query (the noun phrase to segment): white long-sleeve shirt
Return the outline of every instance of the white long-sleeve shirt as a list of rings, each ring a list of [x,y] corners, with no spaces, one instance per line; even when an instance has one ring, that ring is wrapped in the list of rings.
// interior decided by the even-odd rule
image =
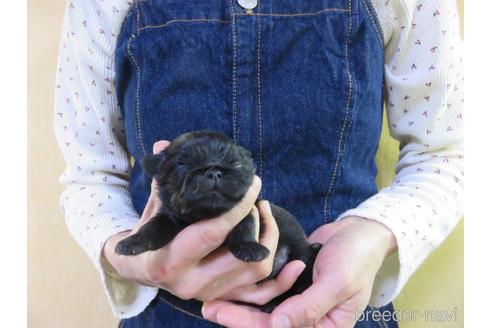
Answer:
[[[384,34],[385,60],[386,104],[391,135],[400,142],[400,155],[393,184],[338,218],[355,215],[378,221],[386,225],[395,235],[399,251],[386,259],[375,280],[370,305],[381,306],[391,301],[399,292],[410,276],[451,231],[463,213],[463,70],[456,3],[452,0],[373,0]],[[66,187],[60,199],[68,228],[75,239],[88,255],[100,273],[108,297],[115,315],[124,318],[141,313],[157,294],[157,288],[144,286],[125,280],[109,265],[102,255],[103,245],[109,237],[119,232],[131,229],[139,219],[131,203],[128,187],[130,167],[129,156],[126,149],[122,117],[116,101],[114,85],[114,54],[117,36],[131,1],[121,0],[73,0],[67,2],[60,44],[56,88],[54,124],[59,144],[68,166],[59,180]]]

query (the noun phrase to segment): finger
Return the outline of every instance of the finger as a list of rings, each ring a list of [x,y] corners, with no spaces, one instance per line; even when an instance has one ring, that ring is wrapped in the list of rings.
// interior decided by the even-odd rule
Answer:
[[[238,288],[245,286],[250,286],[270,275],[277,246],[279,236],[279,232],[268,201],[261,201],[258,205],[258,209],[262,218],[263,226],[264,230],[259,242],[270,251],[268,256],[263,260],[259,262],[244,262],[236,258],[230,253],[226,255],[222,254],[213,254],[202,261],[199,270],[194,270],[195,280],[205,282],[210,281],[214,283],[202,285],[204,288],[200,296],[206,299],[222,298],[222,296]]]
[[[341,302],[336,292],[339,288],[333,283],[325,279],[321,278],[314,282],[312,286],[307,289],[301,294],[289,298],[279,305],[272,313],[272,320],[273,327],[286,327],[286,325],[290,327],[313,326],[328,312],[334,307]]]
[[[194,262],[204,257],[223,244],[227,236],[230,232],[242,219],[246,217],[253,207],[261,188],[261,181],[259,177],[255,176],[252,184],[241,201],[237,205],[227,212],[215,218],[197,222],[189,226],[179,233],[171,243],[171,249],[175,249],[177,254],[185,260]]]
[[[208,320],[216,322],[216,315],[219,310],[220,309],[230,305],[232,303],[231,302],[220,300],[214,300],[212,301],[204,302],[201,310],[203,317]]]
[[[330,223],[324,225],[317,229],[309,236],[308,241],[311,243],[319,243],[323,244],[341,228],[338,224],[334,223]]]
[[[259,328],[266,328],[270,326],[270,315],[262,312],[257,309],[245,306],[237,305],[233,303],[224,301],[213,301],[214,304],[206,305],[207,307],[211,305],[213,307],[212,316],[208,317],[204,316],[209,320],[216,322],[224,326],[234,328],[248,328],[252,327]],[[221,303],[214,303],[219,302]]]
[[[137,224],[133,229],[133,231],[138,231],[139,228],[150,220],[158,211],[162,207],[162,202],[158,195],[157,185],[156,180],[152,180],[151,191],[150,195],[147,201],[147,203],[142,213],[141,218]]]
[[[337,328],[336,324],[327,316],[323,316],[319,322],[315,325],[315,328]],[[351,326],[337,326],[340,327],[353,327]]]
[[[323,326],[321,327],[354,327],[357,322],[358,318],[358,314],[360,313],[361,309],[365,309],[369,301],[371,289],[367,289],[361,291],[345,301],[331,309],[323,318],[320,322]]]
[[[158,189],[156,180],[153,178],[151,185],[151,192],[148,200],[143,212],[140,220],[137,224],[132,231],[135,232],[143,225],[149,221],[156,213],[160,207],[161,207],[162,203],[157,194]],[[165,149],[169,146],[170,142],[166,140],[161,140],[154,143],[153,148],[153,154],[159,153]]]
[[[259,262],[251,262],[247,263],[235,258],[227,249],[222,248],[210,254],[206,257],[199,261],[199,265],[186,272],[186,281],[195,281],[194,287],[199,293],[196,298],[203,300],[209,300],[219,298],[235,289],[246,286],[250,286],[270,275],[273,264],[273,260],[276,250],[279,234],[277,225],[273,216],[268,202],[263,201],[258,204],[264,226],[264,232],[259,242],[264,246],[269,249],[270,253],[265,259]],[[173,248],[171,248],[170,253],[173,257]],[[253,206],[253,212],[257,209]],[[182,256],[179,261],[183,261]]]
[[[161,203],[154,193],[151,193],[140,219],[135,226],[132,231],[137,231],[154,216],[157,212],[161,205]]]
[[[270,275],[273,266],[273,262],[277,247],[279,238],[279,232],[278,227],[272,213],[270,205],[268,201],[260,201],[258,204],[258,210],[263,230],[259,239],[260,244],[269,250],[268,256],[260,262],[249,262],[246,270],[239,269],[238,275],[246,277],[242,286],[251,284],[263,279]],[[257,277],[259,273],[260,278]]]
[[[269,328],[269,319],[270,315],[266,313],[261,312],[248,307],[232,304],[228,306],[221,309],[217,312],[217,322],[222,325],[227,327],[236,328],[249,328],[253,327],[258,328]]]
[[[235,305],[235,303],[223,300],[214,300],[212,301],[204,302],[202,308],[202,315],[207,319],[212,321],[217,322],[217,313],[221,310],[232,305]],[[261,311],[257,308],[244,305],[240,305],[243,307],[253,312],[258,312]]]
[[[169,146],[170,142],[166,140],[162,140],[155,142],[153,146],[153,154],[157,154],[161,152],[167,148]]]
[[[157,154],[161,152],[167,148],[170,144],[170,142],[166,140],[162,140],[155,142],[153,145],[153,154]],[[157,188],[157,183],[154,178],[152,181],[152,185],[151,192],[154,193],[156,192]]]
[[[279,232],[277,224],[275,219],[272,214],[271,207],[268,201],[260,201],[258,204],[258,208],[260,217],[264,226],[264,230],[260,238],[259,242],[264,246],[270,250],[270,257],[274,258],[273,257],[276,251],[277,246],[279,237]]]
[[[182,275],[182,281],[186,282],[193,281],[193,287],[196,292],[195,298],[203,301],[207,301],[216,299],[231,289],[237,288],[246,284],[238,276],[236,272],[237,268],[241,268],[245,270],[247,263],[235,258],[226,246],[222,246],[203,260],[198,262],[190,267]]]
[[[262,305],[266,304],[274,298],[284,293],[291,288],[305,268],[306,266],[304,262],[297,260],[288,263],[282,270],[276,278],[257,284],[251,285],[233,290],[228,294],[220,297],[224,299],[240,301]]]

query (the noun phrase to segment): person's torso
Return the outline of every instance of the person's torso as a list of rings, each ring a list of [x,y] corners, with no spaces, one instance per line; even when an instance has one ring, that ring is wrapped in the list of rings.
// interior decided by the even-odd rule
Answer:
[[[376,192],[375,179],[376,172],[375,159],[382,121],[384,54],[381,29],[371,3],[367,0],[330,0],[316,1],[294,0],[259,0],[254,8],[247,10],[238,3],[256,3],[256,0],[190,1],[148,0],[134,3],[126,18],[119,36],[115,59],[117,96],[124,116],[128,150],[136,160],[131,179],[132,200],[137,212],[142,212],[150,192],[150,179],[144,175],[138,162],[143,156],[152,152],[153,142],[163,139],[171,140],[183,133],[194,130],[213,130],[223,132],[251,151],[262,183],[262,197],[287,209],[297,217],[308,234],[321,225],[332,221],[346,210],[355,207]]]

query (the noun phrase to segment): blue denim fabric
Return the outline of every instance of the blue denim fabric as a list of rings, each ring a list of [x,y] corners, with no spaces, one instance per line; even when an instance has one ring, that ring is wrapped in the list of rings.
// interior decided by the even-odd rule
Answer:
[[[146,154],[151,153],[153,142],[162,139],[171,140],[184,132],[203,129],[220,131],[232,137],[252,152],[262,184],[262,197],[284,207],[296,215],[308,234],[321,225],[332,221],[345,210],[355,207],[376,192],[375,177],[376,173],[375,156],[378,145],[382,119],[384,55],[381,29],[370,0],[332,0],[314,1],[292,0],[261,0],[251,13],[246,12],[235,0],[212,1],[194,0],[179,2],[168,0],[135,1],[126,18],[118,39],[115,59],[117,97],[124,116],[128,150],[136,160],[131,176],[131,194],[134,207],[141,214],[150,194],[150,179],[144,175],[138,161]],[[193,313],[200,314],[200,305],[182,301],[163,291],[159,297],[180,308],[188,308]],[[173,320],[182,314],[170,309],[155,310],[167,306],[158,302],[140,316],[147,316],[156,311],[168,311]]]
[[[158,296],[147,308],[144,312],[133,318],[121,320],[118,328],[202,328],[223,327],[219,325],[199,317],[186,309],[179,309],[165,297]],[[357,323],[355,328],[397,328],[398,324],[390,317],[394,312],[393,306],[391,304],[377,309],[368,307]],[[373,318],[382,318],[376,321]]]
[[[120,320],[119,328],[162,328],[166,327],[173,328],[182,328],[180,327],[193,328],[197,327],[204,328],[221,327],[221,326],[200,317],[182,308],[178,309],[174,304],[169,302],[167,298],[158,296],[147,308],[146,310],[137,316],[129,319]]]

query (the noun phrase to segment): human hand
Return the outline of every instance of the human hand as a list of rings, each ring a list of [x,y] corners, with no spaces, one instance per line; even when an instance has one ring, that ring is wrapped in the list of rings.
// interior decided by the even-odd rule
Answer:
[[[240,203],[226,213],[216,218],[200,221],[189,226],[182,231],[168,244],[159,250],[146,252],[136,256],[121,256],[116,254],[114,250],[119,241],[137,232],[140,227],[153,217],[161,205],[157,193],[157,185],[154,180],[149,199],[141,219],[133,230],[119,233],[111,237],[104,246],[104,256],[120,275],[127,279],[143,284],[162,288],[183,299],[211,300],[225,295],[231,291],[248,286],[254,286],[254,283],[267,277],[271,271],[278,240],[278,229],[267,202],[260,202],[259,209],[265,225],[265,231],[259,241],[264,246],[269,249],[270,255],[261,262],[252,262],[246,263],[235,258],[225,246],[221,246],[232,229],[239,222],[251,211],[258,219],[258,210],[254,205],[261,187],[261,180],[255,176],[253,183]],[[170,143],[166,141],[159,141],[154,146],[154,153],[162,152]],[[296,268],[299,264],[294,263],[289,266]],[[293,284],[297,275],[289,280]],[[285,285],[285,279],[279,281]]]
[[[313,272],[313,285],[301,294],[293,296],[282,303],[270,314],[261,312],[257,309],[251,307],[241,306],[228,301],[218,300],[205,303],[202,312],[207,319],[231,328],[252,327],[319,327],[342,328],[354,326],[357,320],[357,313],[366,308],[370,297],[375,276],[383,262],[384,258],[396,250],[396,241],[390,230],[378,222],[357,217],[349,217],[340,221],[322,226],[312,233],[310,237],[310,242],[318,242],[323,245],[315,261]],[[259,303],[253,300],[248,302]],[[277,295],[269,295],[273,298]]]

